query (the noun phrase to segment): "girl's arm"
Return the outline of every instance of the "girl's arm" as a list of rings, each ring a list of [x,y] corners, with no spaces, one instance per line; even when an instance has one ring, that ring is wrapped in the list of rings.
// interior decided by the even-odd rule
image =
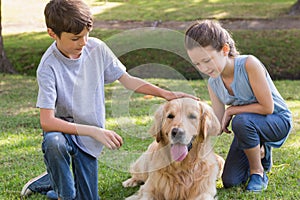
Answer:
[[[119,80],[122,85],[126,88],[130,90],[132,90],[138,93],[146,94],[164,98],[164,99],[169,100],[175,99],[178,98],[187,97],[192,98],[196,100],[198,100],[200,99],[192,95],[180,92],[174,92],[165,90],[154,85],[146,81],[136,77],[132,76],[127,73],[124,73]]]
[[[114,132],[109,130],[104,129],[94,126],[84,125],[73,123],[68,122],[55,117],[54,112],[54,110],[50,109],[46,109],[40,108],[40,121],[43,131],[48,132],[62,132],[66,134],[71,134],[75,135],[88,136],[92,137],[96,140],[100,142],[108,148],[111,149],[115,149],[119,148],[122,144],[123,142],[121,137]]]
[[[233,106],[229,107],[226,111],[230,115],[234,115],[247,112],[260,114],[265,115],[272,114],[274,109],[274,104],[271,92],[267,81],[266,74],[266,70],[259,60],[253,56],[249,56],[247,59],[245,67],[248,74],[250,84],[253,92],[258,102],[256,103],[251,104],[242,106]]]
[[[208,87],[208,89],[210,98],[214,112],[222,126],[220,127],[222,127],[222,131],[229,132],[225,130],[228,128],[226,128],[227,126],[224,128],[222,124],[222,120],[224,115],[225,110],[225,106],[219,99],[215,94],[211,88],[209,84]]]
[[[222,121],[222,128],[226,133],[227,128],[226,128],[229,124],[232,117],[234,115],[242,113],[254,113],[264,115],[272,114],[274,109],[274,105],[272,95],[269,87],[267,81],[266,74],[266,70],[260,62],[253,56],[248,56],[245,67],[248,74],[250,85],[255,96],[258,102],[251,104],[239,106],[231,106],[226,109]]]

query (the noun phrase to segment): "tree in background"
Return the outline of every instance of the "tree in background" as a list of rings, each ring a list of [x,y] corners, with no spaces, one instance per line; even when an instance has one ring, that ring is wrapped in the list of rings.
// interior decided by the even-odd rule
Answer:
[[[1,0],[0,1],[0,72],[5,73],[16,73],[16,72],[13,68],[12,64],[11,63],[8,59],[5,54],[3,42],[2,31],[2,25],[1,21],[2,17],[1,8]]]
[[[300,0],[297,0],[297,1],[291,8],[289,12],[290,15],[300,15]]]

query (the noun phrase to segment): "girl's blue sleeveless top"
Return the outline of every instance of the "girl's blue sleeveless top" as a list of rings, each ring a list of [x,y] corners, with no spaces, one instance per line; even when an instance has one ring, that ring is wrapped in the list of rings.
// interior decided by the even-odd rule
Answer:
[[[234,65],[234,79],[231,85],[232,91],[233,89],[234,96],[230,95],[225,86],[220,75],[216,78],[209,77],[208,83],[214,92],[221,102],[225,105],[232,105],[236,106],[241,105],[245,105],[253,103],[257,103],[257,100],[252,90],[245,67],[245,62],[249,55],[242,55],[235,58]],[[291,113],[287,106],[287,105],[275,86],[269,74],[266,69],[266,78],[272,94],[274,105],[274,110],[273,114],[278,114],[282,116],[290,125],[292,128],[292,118]],[[282,142],[280,145],[284,142]]]

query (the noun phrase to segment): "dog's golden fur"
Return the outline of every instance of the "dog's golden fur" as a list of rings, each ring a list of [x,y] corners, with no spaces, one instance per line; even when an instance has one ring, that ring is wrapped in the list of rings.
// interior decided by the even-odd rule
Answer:
[[[162,105],[156,112],[153,126],[150,128],[150,132],[157,140],[150,144],[147,150],[131,167],[131,178],[123,182],[123,187],[132,187],[144,183],[137,193],[126,199],[163,200],[203,200],[214,199],[216,195],[216,181],[222,171],[225,159],[213,153],[209,135],[217,135],[220,131],[220,125],[211,108],[205,103],[186,98],[169,101]],[[177,143],[188,146],[192,143],[190,150],[184,159],[180,161],[175,161],[171,155],[171,146]],[[180,136],[176,135],[180,129]]]

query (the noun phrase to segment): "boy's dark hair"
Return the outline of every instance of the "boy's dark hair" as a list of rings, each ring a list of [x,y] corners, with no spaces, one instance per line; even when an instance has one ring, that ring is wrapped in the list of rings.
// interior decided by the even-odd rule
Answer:
[[[76,35],[80,33],[85,28],[90,31],[93,25],[93,18],[90,9],[83,1],[79,0],[51,0],[46,6],[44,12],[46,24],[47,28],[51,28],[54,33],[60,38],[62,32],[72,33]]]

